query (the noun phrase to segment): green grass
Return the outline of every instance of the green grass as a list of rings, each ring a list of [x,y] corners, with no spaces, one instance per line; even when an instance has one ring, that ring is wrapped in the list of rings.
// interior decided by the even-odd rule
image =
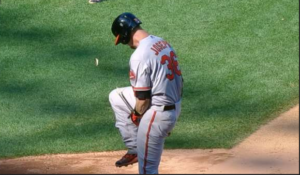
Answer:
[[[114,126],[114,118],[108,99],[109,92],[116,87],[129,86],[128,71],[128,61],[132,50],[125,46],[114,47],[114,38],[110,30],[113,19],[122,12],[128,11],[137,15],[143,23],[142,26],[150,33],[164,38],[172,44],[177,53],[185,81],[182,114],[171,136],[166,139],[165,148],[230,148],[244,139],[265,123],[298,102],[299,90],[299,2],[295,0],[193,0],[186,1],[172,0],[109,0],[93,5],[88,4],[86,0],[2,0],[0,7],[0,158],[55,153],[87,152],[125,149],[118,131]],[[93,63],[95,57],[99,58],[99,66],[95,67]]]

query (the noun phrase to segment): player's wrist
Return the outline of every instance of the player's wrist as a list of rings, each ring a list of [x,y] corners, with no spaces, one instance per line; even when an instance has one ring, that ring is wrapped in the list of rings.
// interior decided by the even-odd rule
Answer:
[[[133,113],[135,116],[142,116],[142,114],[140,113],[135,109],[134,108]]]

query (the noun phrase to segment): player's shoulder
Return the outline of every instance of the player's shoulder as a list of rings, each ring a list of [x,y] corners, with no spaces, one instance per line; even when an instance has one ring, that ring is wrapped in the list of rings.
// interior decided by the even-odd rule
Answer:
[[[157,41],[161,41],[165,40],[161,37],[153,35],[148,36],[151,38],[151,42],[154,43],[159,42]]]
[[[145,53],[141,48],[137,48],[132,54],[130,58],[130,62],[144,62],[144,60],[145,56],[144,58]]]
[[[154,44],[155,43],[160,42],[158,41],[163,41],[164,39],[160,37],[154,35],[150,35],[148,36],[142,40],[140,42],[140,46],[138,46],[142,49],[146,47],[146,48]]]
[[[151,60],[151,58],[155,59],[157,56],[156,51],[157,53],[157,49],[161,49],[166,47],[169,45],[163,38],[153,35],[149,35],[148,37],[143,39],[140,43],[139,45],[132,54],[130,60],[131,61],[146,62]]]
[[[158,37],[151,35],[149,35],[149,36],[145,38],[140,41],[139,45],[132,54],[130,60],[133,61],[143,61],[144,58],[145,60],[145,54],[147,57],[149,53],[149,49],[152,45],[154,43],[158,40]]]

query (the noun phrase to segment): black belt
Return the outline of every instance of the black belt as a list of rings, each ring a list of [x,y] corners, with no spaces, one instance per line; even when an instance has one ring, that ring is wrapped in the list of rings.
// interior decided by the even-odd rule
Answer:
[[[175,109],[175,104],[168,106],[164,106],[164,109],[162,110],[166,111]]]

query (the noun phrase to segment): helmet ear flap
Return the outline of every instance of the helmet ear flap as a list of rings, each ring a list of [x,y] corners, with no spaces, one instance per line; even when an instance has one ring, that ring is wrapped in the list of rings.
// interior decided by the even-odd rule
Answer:
[[[129,28],[125,29],[122,41],[123,44],[128,44],[130,41],[130,36],[131,38],[130,34],[131,36],[131,30],[132,29]]]

